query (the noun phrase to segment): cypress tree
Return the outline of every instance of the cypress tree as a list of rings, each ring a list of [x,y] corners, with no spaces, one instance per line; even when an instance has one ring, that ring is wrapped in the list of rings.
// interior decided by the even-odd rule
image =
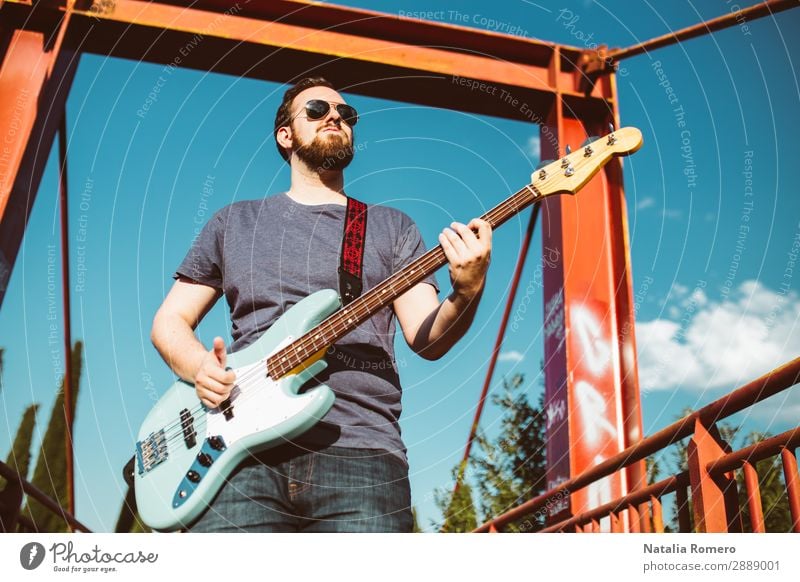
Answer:
[[[18,473],[22,478],[27,479],[31,457],[31,444],[35,422],[35,418],[40,404],[31,404],[24,412],[19,426],[16,433],[12,448],[6,460],[6,464]],[[2,490],[6,480],[0,477],[0,490]]]
[[[60,505],[63,509],[68,510],[68,494],[66,478],[66,453],[65,449],[66,429],[64,394],[64,384],[62,380],[47,429],[43,438],[34,473],[31,482]],[[65,532],[69,530],[64,518],[54,513],[35,500],[30,498],[23,512],[35,525],[39,532]],[[73,419],[79,391],[79,385],[82,368],[83,343],[79,341],[74,344],[71,355],[72,369],[72,415]]]
[[[454,496],[451,489],[439,489],[433,494],[436,504],[442,512],[444,517],[444,522],[439,531],[445,533],[461,533],[473,531],[477,526],[477,516],[472,497],[472,489],[463,477],[459,487]],[[453,471],[454,482],[458,475],[458,465]]]
[[[16,433],[13,445],[6,462],[9,467],[17,472],[22,478],[27,480],[31,455],[30,453],[32,436],[35,423],[35,418],[39,404],[33,404],[26,409]],[[0,531],[11,531],[16,521],[22,499],[22,484],[18,482],[9,482],[0,476]]]

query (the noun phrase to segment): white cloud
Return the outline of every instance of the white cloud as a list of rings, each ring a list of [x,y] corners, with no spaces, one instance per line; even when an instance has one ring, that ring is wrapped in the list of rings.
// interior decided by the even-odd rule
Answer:
[[[514,350],[510,350],[512,351],[503,352],[498,356],[498,360],[502,362],[513,362],[517,363],[524,360],[524,356],[521,352]]]
[[[694,291],[680,304],[685,308],[689,308],[693,305],[697,306],[702,307],[708,304],[708,298],[703,289],[698,287],[694,289]]]
[[[636,333],[638,352],[640,384],[643,390],[663,390],[679,388],[697,391],[716,388],[733,389],[796,357],[800,352],[800,299],[796,292],[781,293],[769,289],[757,281],[745,281],[723,302],[710,301],[703,289],[697,288],[690,294],[680,285],[672,299],[681,307],[676,314],[673,304],[668,307],[669,318],[637,323]]]
[[[651,197],[646,197],[637,202],[636,207],[637,210],[642,210],[650,207],[655,205],[655,199]]]
[[[676,281],[671,286],[670,294],[670,298],[678,297],[682,297],[686,296],[689,292],[689,287],[681,284]]]
[[[540,159],[541,154],[540,149],[540,136],[537,134],[531,136],[528,140],[527,145],[527,152],[529,156],[536,159]]]

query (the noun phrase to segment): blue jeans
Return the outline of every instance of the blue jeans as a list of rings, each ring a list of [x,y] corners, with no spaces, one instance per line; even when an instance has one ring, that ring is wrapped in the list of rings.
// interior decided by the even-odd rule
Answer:
[[[400,459],[384,450],[329,447],[314,451],[284,446],[258,455],[237,467],[207,510],[189,531],[198,532],[411,532],[413,523],[407,467]]]

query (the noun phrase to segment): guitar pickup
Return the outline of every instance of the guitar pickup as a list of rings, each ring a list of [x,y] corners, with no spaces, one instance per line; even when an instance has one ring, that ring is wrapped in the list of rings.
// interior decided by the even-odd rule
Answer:
[[[233,405],[230,397],[225,400],[219,405],[220,412],[222,412],[224,416],[226,421],[229,421],[233,419],[234,415],[233,409]]]
[[[195,447],[197,443],[197,434],[194,428],[194,419],[188,409],[184,408],[180,413],[181,424],[183,432],[184,441],[188,449],[191,449]]]

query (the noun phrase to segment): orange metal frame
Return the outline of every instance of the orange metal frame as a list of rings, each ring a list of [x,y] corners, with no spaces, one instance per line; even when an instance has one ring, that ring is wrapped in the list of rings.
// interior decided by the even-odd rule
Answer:
[[[198,0],[188,7],[177,1],[0,0],[0,305],[4,296],[49,152],[60,123],[80,54],[86,52],[286,83],[315,72],[322,73],[344,91],[531,122],[540,125],[544,156],[559,157],[566,142],[576,146],[589,134],[604,133],[608,123],[619,121],[613,60],[647,48],[647,44],[611,53],[604,47],[591,51],[508,35],[301,0],[254,0],[242,5],[221,0]],[[607,476],[620,469],[611,491],[635,495],[635,503],[644,503],[655,490],[644,488],[643,455],[620,463],[620,454],[639,446],[642,432],[633,326],[634,321],[627,228],[621,165],[614,161],[576,199],[558,200],[543,206],[544,243],[559,252],[563,266],[569,260],[570,270],[545,271],[546,301],[563,294],[562,332],[572,325],[582,305],[592,306],[613,364],[590,380],[600,399],[613,399],[603,420],[615,429],[601,443],[587,444],[578,430],[587,430],[567,417],[551,436],[553,475],[574,485],[599,458],[610,457],[588,473]],[[568,375],[586,362],[580,346],[562,342],[546,346],[549,402],[561,398],[577,419],[580,390]],[[693,471],[702,473],[719,455],[712,450],[715,437],[697,427]],[[628,494],[629,521],[617,520],[614,527],[648,528]],[[764,3],[762,13],[788,8],[793,3],[781,0]],[[557,475],[557,460],[564,450],[573,450],[563,474]],[[589,230],[575,220],[580,214],[599,217]],[[572,512],[589,510],[587,498],[572,507]],[[66,152],[62,152],[62,184],[66,166]],[[730,16],[714,26],[731,25]],[[66,214],[62,212],[62,230],[66,232]],[[503,523],[499,518],[486,528]],[[783,456],[788,467],[794,460]]]

